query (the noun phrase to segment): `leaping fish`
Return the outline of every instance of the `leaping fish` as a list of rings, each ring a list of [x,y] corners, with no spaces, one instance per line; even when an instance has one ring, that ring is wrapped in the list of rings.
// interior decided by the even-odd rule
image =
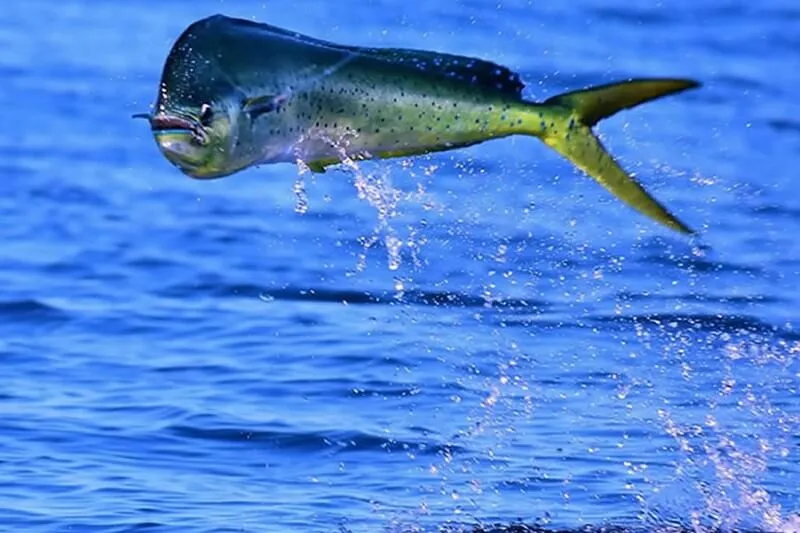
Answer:
[[[689,235],[694,231],[668,211],[614,160],[591,130],[598,122],[618,112],[661,97],[700,87],[695,80],[666,78],[632,79],[563,93],[540,102],[523,100],[521,76],[502,65],[476,58],[415,49],[358,47],[328,42],[266,24],[216,15],[192,23],[176,40],[166,59],[153,112],[134,115],[148,119],[158,147],[166,158],[188,176],[199,179],[221,178],[255,165],[300,161],[316,173],[345,159],[380,159],[411,156],[460,148],[511,135],[526,135],[538,138],[637,211],[672,229]]]

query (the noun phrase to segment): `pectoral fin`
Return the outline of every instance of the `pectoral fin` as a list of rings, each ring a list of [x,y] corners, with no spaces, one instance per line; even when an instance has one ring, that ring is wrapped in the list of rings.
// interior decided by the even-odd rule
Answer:
[[[254,120],[264,114],[276,111],[285,99],[285,97],[278,95],[264,95],[250,98],[249,98],[244,101],[242,111],[250,115],[251,120]]]
[[[326,173],[326,167],[339,162],[338,160],[319,160],[315,161],[306,163],[306,165],[312,172],[317,173]]]

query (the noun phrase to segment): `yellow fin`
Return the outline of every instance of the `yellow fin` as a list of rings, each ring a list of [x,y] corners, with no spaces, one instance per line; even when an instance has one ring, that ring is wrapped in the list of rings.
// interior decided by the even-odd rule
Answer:
[[[535,132],[544,142],[594,179],[618,198],[643,214],[672,229],[685,234],[691,234],[695,232],[676,217],[655,199],[632,177],[626,173],[604,147],[591,129],[594,124],[622,109],[633,107],[641,103],[691,88],[699,86],[697,82],[690,80],[655,79],[651,80],[634,80],[566,93],[547,100],[543,104],[551,106],[552,118],[548,117],[550,125]],[[543,109],[540,105],[532,109],[535,118]]]
[[[700,87],[699,83],[693,80],[681,79],[657,79],[636,79],[592,87],[584,90],[573,91],[560,94],[545,101],[544,105],[554,105],[566,107],[575,111],[583,124],[589,127],[593,127],[601,120],[607,118],[624,109],[628,109],[649,101],[690,89]]]
[[[327,160],[319,160],[305,163],[308,169],[315,173],[326,173],[326,166],[330,166],[339,163],[339,160],[333,159]]]

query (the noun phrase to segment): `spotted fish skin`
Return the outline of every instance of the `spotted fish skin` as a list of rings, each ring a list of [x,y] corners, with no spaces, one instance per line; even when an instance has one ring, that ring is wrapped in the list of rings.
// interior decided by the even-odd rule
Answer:
[[[414,50],[347,47],[298,35],[267,25],[218,15],[196,22],[180,37],[168,59],[162,86],[168,87],[157,105],[165,109],[170,99],[193,99],[196,106],[215,101],[219,94],[228,94],[243,101],[259,99],[273,102],[270,111],[259,114],[241,134],[240,145],[250,149],[249,157],[258,157],[257,164],[302,161],[317,169],[323,161],[339,158],[344,144],[347,153],[353,156],[418,153],[453,148],[523,131],[521,113],[531,105],[522,102],[519,76],[504,67],[478,59]]]
[[[199,109],[214,109],[215,117],[208,126],[215,152],[206,165],[182,168],[188,175],[199,178],[223,177],[254,165],[301,161],[317,173],[345,158],[366,159],[417,155],[458,148],[516,134],[536,137],[574,163],[625,202],[659,222],[684,233],[691,232],[620,168],[590,130],[598,120],[640,103],[697,86],[695,81],[670,79],[633,80],[560,95],[540,103],[523,100],[520,76],[506,67],[481,59],[421,50],[357,47],[328,42],[265,24],[217,15],[192,23],[177,40],[165,63],[155,116],[199,116]]]

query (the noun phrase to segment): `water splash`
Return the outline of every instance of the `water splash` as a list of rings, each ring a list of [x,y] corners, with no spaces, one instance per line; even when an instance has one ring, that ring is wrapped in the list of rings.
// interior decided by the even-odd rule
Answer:
[[[436,206],[420,182],[414,192],[405,192],[393,186],[391,180],[392,170],[390,166],[385,166],[374,172],[366,172],[357,161],[372,157],[367,151],[352,155],[347,149],[354,134],[335,139],[318,132],[310,132],[299,144],[312,139],[327,143],[336,153],[340,161],[340,168],[351,173],[358,198],[366,202],[376,210],[377,220],[375,226],[370,234],[359,239],[363,249],[357,258],[355,273],[363,272],[367,266],[367,255],[372,248],[380,242],[384,245],[387,255],[387,268],[393,272],[400,269],[404,252],[409,254],[413,266],[418,267],[422,265],[419,255],[421,248],[426,242],[425,238],[419,235],[419,228],[410,224],[406,229],[407,233],[404,237],[392,223],[399,213],[398,208],[403,201],[421,205],[427,212]],[[308,205],[303,176],[311,170],[298,155],[297,161],[298,177],[293,189],[297,199],[295,210],[299,213],[307,213]],[[402,168],[412,179],[416,178],[411,160],[407,160],[401,163]],[[428,166],[423,171],[424,175],[429,176],[435,172],[436,166]]]
[[[482,365],[469,360],[481,354],[462,353],[455,365],[462,368],[462,376],[457,381],[461,389],[453,392],[449,400],[454,403],[468,402],[472,407],[463,427],[446,441],[453,449],[447,448],[427,465],[433,486],[427,490],[437,494],[434,501],[423,501],[426,509],[435,505],[435,513],[453,518],[469,517],[474,513],[480,513],[488,506],[496,505],[503,497],[503,485],[487,481],[487,471],[512,471],[510,458],[515,455],[515,443],[518,437],[518,421],[532,417],[537,405],[536,398],[542,395],[537,386],[530,383],[530,376],[526,375],[527,365],[521,364],[530,358],[516,341],[506,339],[498,329],[491,334],[496,339],[498,352],[508,354],[489,369],[481,370]],[[538,472],[533,465],[534,476]],[[465,453],[460,447],[470,450]]]
[[[731,531],[743,528],[779,532],[797,532],[797,517],[777,503],[762,482],[774,457],[784,462],[792,452],[792,440],[800,429],[800,417],[784,411],[774,399],[793,393],[799,349],[797,343],[753,334],[738,338],[729,333],[710,333],[703,342],[721,353],[716,359],[720,367],[713,370],[719,377],[717,394],[705,394],[707,410],[702,419],[683,412],[680,403],[658,409],[658,416],[665,433],[674,441],[683,459],[675,465],[675,481],[655,488],[656,495],[646,504],[648,520],[655,525],[674,522],[697,531]],[[677,355],[677,369],[688,384],[702,378],[685,353]],[[681,340],[670,334],[668,345],[673,348],[681,344]],[[733,405],[737,414],[733,419],[729,418]],[[771,382],[764,381],[763,375],[771,375]]]
[[[300,160],[297,161],[298,171],[298,176],[293,186],[293,191],[296,200],[295,207],[295,213],[304,214],[308,211],[308,200],[303,175],[311,170]]]

